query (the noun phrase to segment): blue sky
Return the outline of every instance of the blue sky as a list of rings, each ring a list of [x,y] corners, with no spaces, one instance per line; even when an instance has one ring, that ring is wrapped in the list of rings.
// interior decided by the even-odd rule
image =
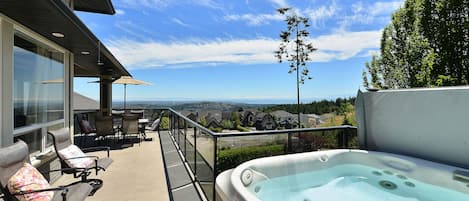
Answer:
[[[391,13],[403,4],[402,0],[393,1],[311,0],[244,0],[230,1],[207,0],[113,0],[117,14],[113,16],[76,12],[86,25],[92,30],[131,73],[134,78],[154,83],[150,86],[128,86],[128,100],[207,100],[214,101],[219,100],[245,102],[296,102],[296,76],[288,73],[289,68],[287,63],[278,63],[273,53],[279,45],[279,32],[285,28],[284,18],[276,13],[276,7],[293,7],[298,14],[310,18],[312,25],[309,30],[311,34],[310,40],[319,51],[312,54],[313,61],[308,63],[313,79],[307,81],[301,87],[301,95],[302,103],[317,99],[354,96],[362,84],[361,73],[371,54],[379,50],[381,31],[390,21]],[[75,79],[75,91],[95,99],[99,97],[99,87],[87,82],[94,79]],[[118,101],[123,99],[123,85],[115,85],[113,89],[113,99]]]

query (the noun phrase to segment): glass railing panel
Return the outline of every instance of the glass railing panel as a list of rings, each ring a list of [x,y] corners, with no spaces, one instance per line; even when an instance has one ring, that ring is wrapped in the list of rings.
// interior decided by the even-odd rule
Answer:
[[[359,149],[358,134],[357,129],[348,129],[347,132],[347,147],[353,149]]]
[[[288,153],[288,133],[281,133],[279,134],[257,135],[246,136],[224,137],[219,137],[217,145],[218,152],[217,165],[217,173],[220,173],[224,171],[235,167],[244,162],[254,159],[258,158],[271,156],[280,155]]]
[[[183,154],[184,156],[185,152],[185,148],[186,134],[185,122],[186,121],[182,120],[178,123],[180,123],[179,130],[178,134],[179,134],[178,138],[179,138],[178,142],[178,146],[179,146],[181,151]]]
[[[186,153],[185,154],[186,159],[190,167],[193,174],[195,174],[196,165],[195,156],[195,135],[200,131],[196,130],[198,129],[194,127],[192,128],[188,128],[187,130],[185,144]]]
[[[203,131],[197,132],[196,138],[196,170],[195,170],[197,178],[205,195],[209,200],[213,200],[214,177],[214,173],[215,139],[212,135]]]

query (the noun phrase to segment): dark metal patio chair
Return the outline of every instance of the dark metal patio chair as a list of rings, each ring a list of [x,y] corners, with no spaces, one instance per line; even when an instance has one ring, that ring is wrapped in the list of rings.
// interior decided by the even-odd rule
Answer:
[[[118,130],[119,129],[114,128],[113,123],[113,117],[109,116],[96,116],[96,122],[95,120],[96,130],[96,138],[100,138],[104,141],[106,141],[106,137],[109,136],[115,136]]]
[[[87,183],[77,182],[64,186],[53,187],[44,189],[40,189],[11,193],[8,189],[8,182],[12,176],[13,176],[23,167],[25,163],[30,163],[29,158],[29,153],[27,145],[23,141],[19,141],[14,144],[0,149],[0,189],[3,194],[3,200],[8,201],[15,201],[19,200],[14,196],[43,192],[48,192],[53,191],[54,193],[52,200],[55,201],[84,201],[87,196],[89,195],[92,190],[92,186]],[[75,168],[75,171],[84,171],[84,169]],[[62,171],[61,169],[57,170],[51,170],[46,172]]]
[[[95,190],[102,186],[102,180],[96,179],[86,179],[91,174],[91,170],[94,170],[96,175],[98,174],[98,171],[102,170],[104,171],[110,166],[113,161],[109,156],[110,148],[105,146],[84,148],[80,150],[85,152],[96,151],[107,151],[107,157],[100,158],[96,156],[85,156],[69,158],[64,158],[58,153],[62,150],[69,148],[70,146],[74,146],[71,141],[71,137],[68,129],[64,128],[61,129],[47,132],[52,137],[55,150],[58,157],[61,163],[61,167],[65,170],[60,173],[73,174],[74,178],[81,177],[81,182],[86,182],[92,184]],[[93,160],[93,162],[85,167],[79,167],[87,170],[79,172],[72,169],[67,162],[84,158],[89,158]]]
[[[139,129],[138,116],[130,115],[126,115],[124,116],[123,117],[122,131],[123,137],[123,141],[124,141],[126,136],[131,134],[135,134],[137,137],[139,141],[140,144],[141,140],[139,136],[141,135],[141,130]]]

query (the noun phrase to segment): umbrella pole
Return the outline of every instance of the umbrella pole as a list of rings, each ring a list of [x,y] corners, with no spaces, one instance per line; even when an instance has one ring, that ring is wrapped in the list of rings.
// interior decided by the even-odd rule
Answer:
[[[126,108],[126,84],[124,84],[124,112]]]

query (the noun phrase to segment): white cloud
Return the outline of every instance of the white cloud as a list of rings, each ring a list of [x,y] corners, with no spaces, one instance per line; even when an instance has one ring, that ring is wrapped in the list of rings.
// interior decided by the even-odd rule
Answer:
[[[249,39],[227,40],[199,41],[182,42],[164,43],[151,41],[149,42],[141,42],[126,39],[107,42],[109,48],[124,65],[129,69],[144,68],[157,68],[162,67],[175,68],[185,68],[197,66],[215,66],[226,63],[250,64],[261,63],[277,63],[273,53],[278,47],[279,41],[272,39]],[[320,36],[316,38],[312,38],[313,45],[320,50],[312,54],[313,61],[320,62],[324,62],[337,59],[342,60],[348,59],[359,55],[359,53],[375,48],[379,48],[379,44],[381,35],[381,30],[374,31],[354,32],[343,32]]]
[[[388,19],[391,13],[401,6],[403,4],[403,0],[396,0],[398,1],[386,2],[376,2],[370,5],[366,6],[365,7],[361,1],[355,3],[351,5],[351,10],[352,8],[353,15],[348,15],[343,17],[343,19],[339,23],[341,27],[340,29],[344,30],[353,24],[370,24],[383,19],[383,18]]]
[[[391,2],[375,2],[369,9],[369,13],[374,16],[382,15],[383,14],[387,14],[391,13],[400,7],[403,3],[403,1],[395,1]]]
[[[213,0],[182,0],[178,1],[164,0],[122,0],[123,7],[124,6],[129,7],[135,9],[147,8],[154,9],[163,9],[169,6],[185,4],[188,4],[197,5],[213,9],[222,9],[222,6],[218,3],[217,3]]]
[[[116,9],[115,11],[117,15],[124,15],[125,13],[125,11],[121,9]]]
[[[256,14],[258,15],[252,14],[245,14],[241,15],[227,15],[223,18],[227,21],[247,21],[247,24],[252,26],[256,26],[260,25],[269,24],[270,21],[279,21],[284,19],[283,15],[277,14]]]
[[[277,6],[277,7],[282,8],[290,7],[287,1],[285,0],[270,0],[270,2],[271,2]]]
[[[192,3],[194,3],[194,4],[210,8],[215,9],[223,9],[223,7],[219,4],[212,0],[193,0]]]
[[[319,26],[323,20],[330,18],[334,16],[338,10],[338,9],[336,4],[334,0],[333,3],[331,5],[327,6],[322,6],[318,8],[307,8],[307,9],[303,11],[304,15],[308,17],[310,19],[314,26]]]
[[[157,9],[161,9],[166,7],[172,2],[169,0],[122,0],[122,4],[128,7],[136,9],[140,9],[141,7]]]
[[[171,21],[175,23],[184,27],[190,27],[190,25],[185,23],[184,22],[177,18],[172,18]]]

